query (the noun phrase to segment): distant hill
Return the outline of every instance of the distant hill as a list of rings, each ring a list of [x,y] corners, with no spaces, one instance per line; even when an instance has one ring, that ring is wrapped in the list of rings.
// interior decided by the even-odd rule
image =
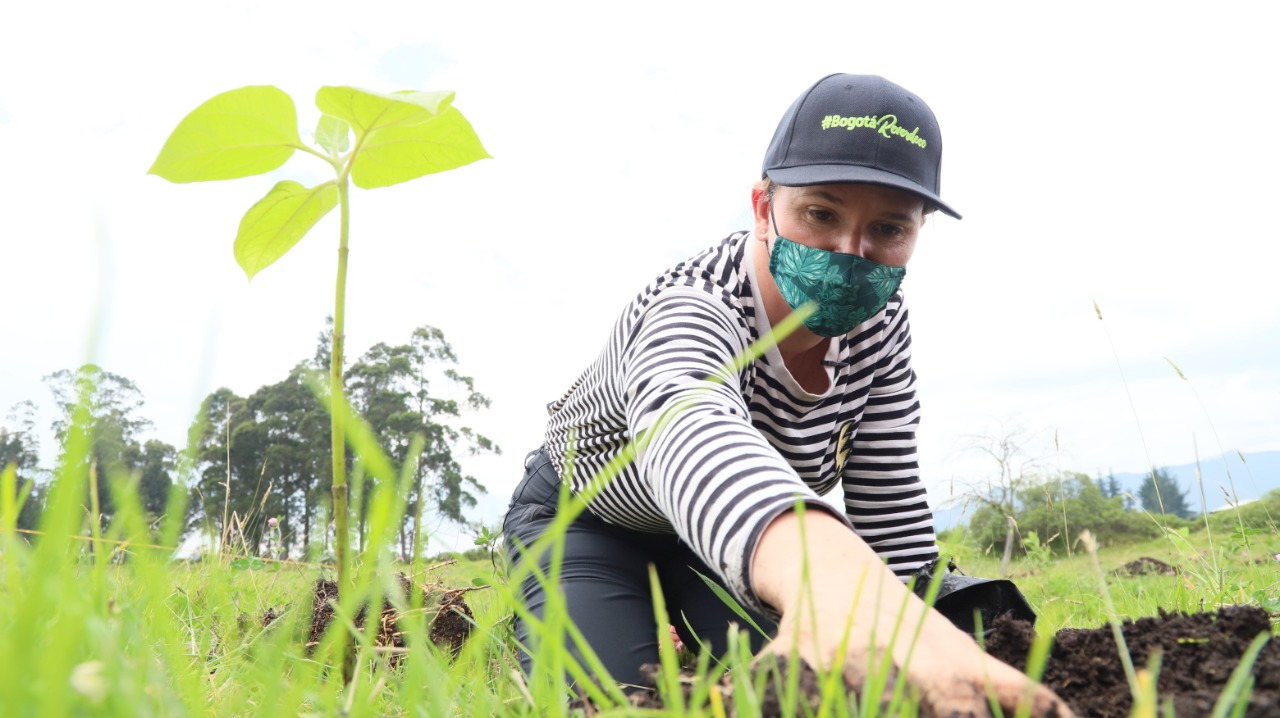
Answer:
[[[1243,462],[1239,453],[1231,452],[1224,456],[1202,459],[1199,466],[1206,506],[1212,511],[1226,506],[1231,484],[1228,480],[1228,469],[1237,495],[1241,501],[1260,498],[1273,490],[1280,489],[1280,451],[1245,453]],[[1201,505],[1200,487],[1196,480],[1197,474],[1195,463],[1175,466],[1156,466],[1173,477],[1187,493],[1187,505],[1199,513]],[[968,516],[962,513],[960,507],[935,506],[936,529],[940,531],[967,521]],[[1147,472],[1115,473],[1123,489],[1136,497]]]
[[[1280,451],[1245,453],[1243,462],[1239,453],[1232,452],[1222,456],[1202,460],[1199,465],[1199,475],[1203,484],[1205,504],[1210,511],[1226,506],[1228,493],[1234,483],[1235,493],[1241,501],[1260,498],[1271,491],[1280,488]],[[1183,489],[1187,490],[1188,506],[1199,512],[1201,507],[1200,487],[1197,481],[1197,468],[1195,463],[1169,467],[1158,467],[1173,477]],[[1116,477],[1125,490],[1136,495],[1147,472],[1134,473],[1117,473]],[[1228,479],[1228,469],[1230,473],[1230,483]]]

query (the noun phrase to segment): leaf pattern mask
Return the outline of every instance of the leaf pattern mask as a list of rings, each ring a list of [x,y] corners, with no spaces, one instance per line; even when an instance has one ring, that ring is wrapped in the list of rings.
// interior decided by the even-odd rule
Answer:
[[[813,301],[817,308],[804,322],[806,327],[819,336],[830,337],[840,336],[847,333],[882,310],[898,288],[905,274],[905,268],[883,265],[856,255],[814,248],[777,235],[770,256],[769,269],[782,296],[793,311]]]

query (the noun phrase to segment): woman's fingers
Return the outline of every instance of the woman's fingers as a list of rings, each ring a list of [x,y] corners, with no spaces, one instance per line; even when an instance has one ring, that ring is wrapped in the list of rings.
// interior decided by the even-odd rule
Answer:
[[[843,675],[846,685],[855,690],[864,702],[868,700],[868,690],[873,686],[879,686],[881,714],[887,714],[892,704],[899,677],[898,667],[891,662],[886,666],[885,660],[870,660],[866,657],[858,658],[851,656],[845,659]],[[879,680],[873,683],[870,679],[874,674]]]
[[[842,662],[844,683],[865,701],[867,697],[866,690],[871,683],[868,679],[871,671],[880,678],[881,695],[880,706],[887,710],[891,703],[898,680],[898,671],[891,661],[885,661],[883,653],[876,659],[870,659],[866,650],[851,651]],[[814,670],[828,671],[835,662],[833,647],[827,647],[827,655],[815,655],[816,648],[812,641],[794,641],[789,634],[779,632],[779,636],[763,648],[752,665],[758,667],[766,656],[783,657],[796,656]]]
[[[1066,703],[1046,687],[1033,681],[1024,674],[1011,666],[992,657],[984,655],[982,663],[985,681],[991,686],[997,702],[1005,709],[1011,711],[1031,700],[1031,716],[1050,718],[1067,718],[1074,715]]]
[[[921,715],[990,717],[992,698],[1007,715],[1014,715],[1020,706],[1030,701],[1032,718],[1072,718],[1073,712],[1057,695],[1010,666],[980,652],[976,645],[971,645],[971,651],[943,652],[949,654],[936,660],[922,659],[907,670],[908,691],[920,696]],[[880,702],[883,707],[889,707],[898,679],[898,667],[880,651],[873,652],[865,648],[850,650],[843,663],[842,670],[845,683],[867,700],[866,690],[876,685],[881,693]],[[814,655],[814,647],[802,640],[797,643],[781,632],[759,655],[791,656],[793,652],[810,665],[822,669],[829,669],[835,661],[832,655]]]
[[[980,687],[969,681],[959,680],[935,681],[933,685],[924,687],[921,693],[920,715],[945,716],[956,716],[989,718],[991,714],[987,700]]]
[[[1074,713],[1062,699],[1046,687],[1038,684],[1033,697],[1033,715],[1045,718],[1074,718]]]
[[[1029,701],[1032,718],[1072,718],[1073,714],[1069,707],[1054,693],[1010,666],[983,654],[977,661],[971,661],[968,656],[955,658],[955,668],[951,671],[935,671],[930,679],[922,679],[922,713],[943,716],[989,716],[992,698],[1008,716],[1014,714]]]

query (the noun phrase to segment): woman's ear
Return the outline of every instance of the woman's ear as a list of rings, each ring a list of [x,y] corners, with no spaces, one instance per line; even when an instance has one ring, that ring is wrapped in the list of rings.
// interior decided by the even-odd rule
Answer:
[[[754,223],[754,235],[763,242],[769,236],[770,214],[769,210],[771,199],[771,195],[758,185],[752,188],[752,199]]]

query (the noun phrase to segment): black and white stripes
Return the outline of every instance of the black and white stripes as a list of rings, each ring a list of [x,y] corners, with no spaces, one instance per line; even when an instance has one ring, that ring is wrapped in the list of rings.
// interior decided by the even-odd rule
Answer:
[[[624,310],[601,354],[561,399],[551,405],[545,446],[576,493],[607,474],[606,466],[620,465],[590,504],[590,511],[608,522],[641,531],[677,533],[711,566],[717,569],[737,598],[766,611],[750,590],[749,560],[764,526],[800,498],[813,509],[831,510],[815,498],[842,484],[847,518],[857,533],[902,577],[936,556],[933,522],[917,466],[915,431],[920,417],[910,362],[910,333],[901,292],[881,312],[845,336],[833,339],[826,359],[833,387],[820,397],[803,390],[786,369],[775,348],[743,367],[735,359],[770,328],[759,299],[747,233],[738,233],[657,278]],[[634,437],[643,446],[635,462],[621,464],[618,456]]]

